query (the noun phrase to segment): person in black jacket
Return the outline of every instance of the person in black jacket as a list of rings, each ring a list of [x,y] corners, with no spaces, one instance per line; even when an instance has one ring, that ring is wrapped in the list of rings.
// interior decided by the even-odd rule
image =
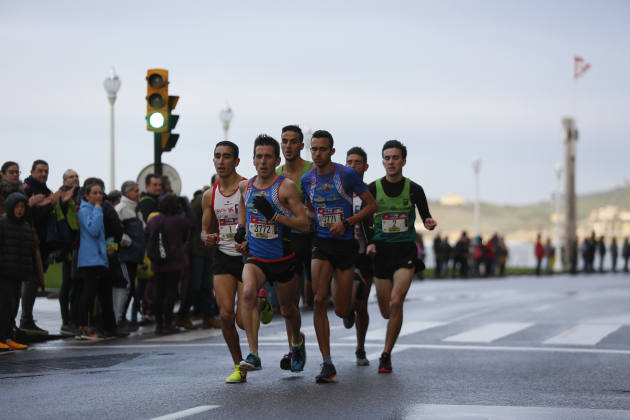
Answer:
[[[7,217],[0,219],[0,351],[15,349],[26,349],[27,346],[13,341],[13,334],[20,296],[20,288],[23,278],[36,275],[33,262],[36,248],[33,231],[30,225],[26,220],[27,198],[17,191],[9,195],[5,201]],[[44,273],[38,273],[41,277]]]
[[[145,179],[145,190],[147,191],[142,193],[140,199],[137,209],[142,215],[143,220],[146,224],[149,215],[154,212],[158,212],[158,203],[160,195],[162,191],[162,180],[158,175],[152,174],[148,174]]]

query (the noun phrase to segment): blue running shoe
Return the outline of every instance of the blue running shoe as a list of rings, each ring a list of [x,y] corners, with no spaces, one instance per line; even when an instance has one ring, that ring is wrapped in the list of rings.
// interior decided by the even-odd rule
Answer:
[[[239,368],[244,371],[249,371],[260,370],[262,367],[260,358],[252,352],[250,352],[245,360],[242,360],[239,364]]]
[[[304,334],[300,332],[302,343],[298,346],[292,346],[291,371],[294,372],[298,372],[303,371],[306,362],[305,339]]]

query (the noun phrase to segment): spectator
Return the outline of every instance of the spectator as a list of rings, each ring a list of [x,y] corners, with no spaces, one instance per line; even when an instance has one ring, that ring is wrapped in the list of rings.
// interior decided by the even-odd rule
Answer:
[[[611,241],[610,247],[611,259],[612,272],[616,272],[618,253],[618,247],[616,237],[613,237]]]
[[[82,288],[80,318],[80,332],[76,339],[87,340],[98,340],[105,337],[93,326],[93,314],[92,310],[95,296],[97,296],[104,314],[112,312],[112,292],[110,279],[108,271],[107,245],[106,247],[104,217],[102,208],[103,194],[101,186],[92,182],[85,187],[85,201],[81,202],[78,218],[80,227],[80,245],[78,253],[78,266],[82,279]]]
[[[541,273],[541,270],[542,260],[545,254],[543,246],[541,242],[541,236],[542,235],[538,234],[536,239],[534,252],[536,260],[536,269],[535,273],[538,277]]]
[[[570,272],[573,274],[577,274],[578,260],[578,237],[576,236],[573,240],[571,244],[570,265]]]
[[[468,278],[468,261],[469,253],[470,241],[467,235],[466,231],[462,231],[461,235],[454,247],[453,252],[453,271],[452,275],[454,279],[459,271],[459,276],[463,278]]]
[[[12,192],[7,198],[5,202],[7,217],[0,219],[0,350],[21,349],[26,349],[27,346],[14,341],[14,328],[20,295],[20,287],[23,278],[37,275],[43,283],[43,273],[40,269],[36,274],[34,268],[33,261],[35,257],[36,247],[33,230],[26,220],[27,199],[21,192]]]
[[[488,277],[494,276],[496,264],[498,243],[498,236],[495,232],[487,243],[485,249],[485,265],[486,269],[485,276]]]
[[[142,214],[142,218],[145,223],[147,223],[148,216],[152,213],[158,211],[158,199],[162,191],[162,182],[160,176],[153,174],[148,174],[145,179],[145,187],[146,191],[141,194],[138,206],[138,211]]]
[[[554,268],[555,262],[555,258],[556,250],[551,240],[551,238],[547,238],[544,248],[545,256],[547,260],[546,269],[546,274],[552,274]]]
[[[505,236],[501,236],[499,243],[498,253],[499,271],[499,276],[505,276],[506,263],[508,258],[509,252],[505,240]]]
[[[0,185],[0,216],[4,216],[5,212],[4,203],[9,194],[16,192],[24,193],[24,188],[22,183],[19,178],[20,174],[19,166],[16,162],[8,161],[2,165],[0,172],[1,176]]]
[[[424,262],[425,258],[425,252],[422,234],[418,233],[417,232],[415,244],[416,243],[418,261],[415,268],[415,273],[418,279],[423,280],[423,273],[425,266]]]
[[[119,255],[120,261],[125,267],[128,274],[129,282],[129,289],[128,294],[122,314],[121,325],[129,331],[136,330],[138,326],[138,321],[137,317],[140,306],[140,301],[144,292],[144,286],[141,293],[136,293],[136,277],[138,266],[143,262],[145,249],[144,238],[144,232],[145,224],[140,213],[136,211],[138,204],[140,195],[138,183],[132,181],[127,181],[122,184],[121,189],[122,194],[120,202],[115,208],[123,225],[123,233]],[[131,324],[129,325],[125,316],[133,296],[134,302],[131,317]]]
[[[485,248],[481,236],[477,235],[473,242],[473,268],[475,276],[481,276],[481,266],[484,259],[484,252]]]
[[[439,278],[443,270],[442,269],[441,251],[442,247],[441,242],[442,242],[440,234],[436,233],[433,243],[433,249],[435,261],[435,278]]]
[[[116,190],[113,190],[108,193],[106,197],[108,202],[113,206],[115,207],[120,203],[122,195],[120,191]]]
[[[598,253],[600,257],[599,263],[599,271],[603,273],[604,271],[604,260],[606,252],[606,246],[604,240],[604,236],[601,236],[599,240],[596,245]]]
[[[156,326],[155,333],[160,334],[178,332],[178,328],[173,322],[173,308],[177,295],[178,283],[183,271],[186,267],[186,260],[183,233],[195,227],[196,223],[195,215],[186,202],[184,215],[180,215],[180,206],[178,197],[173,193],[167,193],[162,198],[159,205],[159,214],[151,219],[147,225],[145,232],[145,241],[149,250],[152,245],[152,234],[161,230],[166,238],[168,261],[162,263],[152,260],[151,269],[154,274],[154,294],[153,309],[156,319]]]
[[[189,329],[197,328],[192,323],[189,317],[190,307],[194,306],[203,319],[202,328],[221,328],[220,322],[216,318],[218,310],[213,291],[213,247],[207,247],[201,240],[202,204],[203,190],[193,198],[190,206],[196,217],[196,225],[191,233],[190,246],[190,269],[188,286],[186,295],[182,297],[178,314],[177,325]]]
[[[624,242],[622,248],[622,256],[624,259],[624,272],[628,272],[628,264],[630,257],[630,243],[628,237],[626,237],[625,239],[624,237]]]
[[[448,277],[449,261],[451,257],[452,249],[447,236],[443,236],[445,237],[441,240],[441,245],[439,249],[441,265],[441,272],[439,277]]]

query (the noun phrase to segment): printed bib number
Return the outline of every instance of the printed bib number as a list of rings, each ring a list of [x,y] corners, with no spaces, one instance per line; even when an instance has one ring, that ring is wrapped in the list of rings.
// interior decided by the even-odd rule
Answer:
[[[264,218],[252,216],[250,219],[249,228],[249,232],[252,238],[269,240],[278,238],[278,227],[276,223],[269,222]]]
[[[408,229],[408,213],[387,213],[382,215],[382,231],[385,233],[391,233],[406,232]]]
[[[318,222],[319,226],[326,228],[330,228],[337,223],[343,221],[344,212],[342,208],[319,208],[317,211]]]
[[[221,237],[228,239],[233,239],[236,233],[238,225],[238,218],[223,218],[219,220],[219,232]]]

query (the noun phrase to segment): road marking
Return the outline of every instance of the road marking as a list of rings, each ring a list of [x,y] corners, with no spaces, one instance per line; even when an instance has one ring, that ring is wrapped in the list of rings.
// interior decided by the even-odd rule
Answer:
[[[271,341],[285,339],[286,341],[287,335],[286,330],[284,329],[280,331],[268,334],[260,335],[259,337],[259,341]],[[303,326],[300,331],[307,336],[314,336],[316,335],[315,331],[314,326]],[[343,325],[330,325],[330,332],[338,329],[344,328]]]
[[[447,324],[445,322],[411,321],[403,322],[403,323],[399,336],[400,337],[412,334]],[[387,328],[380,328],[378,329],[368,330],[366,336],[366,340],[375,340],[384,341]],[[350,335],[352,336],[343,337],[342,340],[355,340],[357,335]]]
[[[511,322],[513,323],[492,323],[443,339],[443,341],[454,342],[466,342],[489,343],[522,330],[535,324],[529,323]]]
[[[543,342],[543,344],[551,344],[582,345],[595,345],[612,333],[618,330],[623,325],[613,324],[580,324],[567,330]]]
[[[447,419],[504,419],[523,420],[527,419],[554,420],[560,419],[583,420],[598,418],[603,419],[628,419],[628,410],[600,409],[589,409],[566,407],[539,407],[505,406],[461,405],[415,404],[405,410],[403,418],[407,419],[422,420]]]
[[[181,342],[192,341],[221,335],[221,330],[198,330],[182,332],[177,334],[170,334],[153,338],[144,339],[143,342]]]
[[[173,420],[182,418],[190,416],[211,410],[220,407],[219,405],[203,405],[205,406],[200,406],[188,409],[170,414],[158,417],[151,419],[152,420]]]
[[[369,360],[379,360],[382,353],[380,350],[379,352],[375,352],[370,354],[367,354],[366,357]],[[393,354],[401,352],[408,349],[408,347],[402,346],[395,346],[390,353],[390,355]],[[380,344],[381,347],[384,344]]]
[[[438,345],[424,344],[397,344],[395,349],[441,350],[480,351],[536,352],[551,353],[571,353],[594,354],[626,355],[630,356],[630,350],[603,349],[589,348],[551,347],[530,347],[526,346],[466,345],[455,344],[451,345],[447,344]],[[39,350],[64,351],[68,350],[117,349],[152,349],[175,348],[210,347],[226,347],[225,343],[180,343],[176,344],[164,343],[157,343],[155,344],[121,345],[97,345],[99,344],[80,346],[82,345],[56,346],[38,346],[33,348]],[[288,342],[284,341],[270,342],[261,343],[260,346],[279,347],[286,347]],[[332,347],[354,348],[357,344],[353,343],[330,342]],[[366,343],[365,348],[375,348],[382,347],[383,343]],[[315,349],[319,346],[316,340],[306,343],[307,347]]]

